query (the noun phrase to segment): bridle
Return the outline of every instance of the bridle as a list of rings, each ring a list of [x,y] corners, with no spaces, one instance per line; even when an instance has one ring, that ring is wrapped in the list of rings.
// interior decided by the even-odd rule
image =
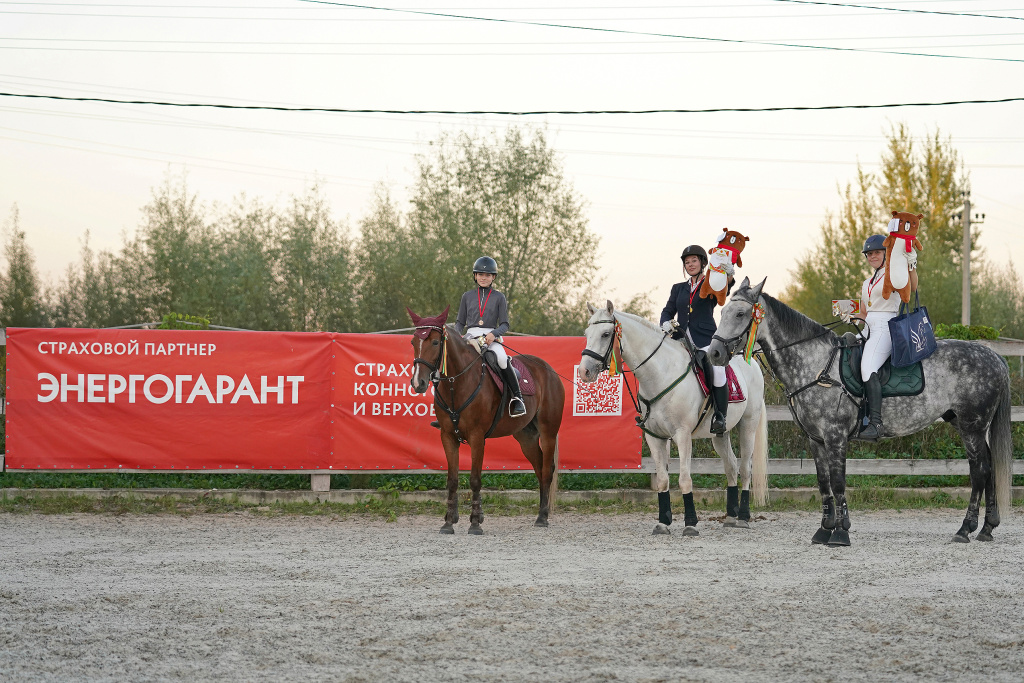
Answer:
[[[670,392],[685,379],[694,366],[694,351],[684,336],[684,346],[687,350],[690,359],[685,370],[679,377],[653,398],[648,400],[639,394],[639,384],[635,397],[628,381],[623,380],[638,416],[635,419],[638,427],[644,432],[656,438],[664,440],[670,438],[649,430],[645,424],[650,417],[654,404]],[[614,331],[607,349],[603,355],[586,348],[581,352],[581,357],[589,357],[601,362],[601,371],[610,370],[611,358],[616,343],[618,343],[621,351],[621,326],[613,314],[611,320],[600,320],[589,323],[588,328],[595,325],[610,324],[614,326]],[[630,370],[633,374],[652,358],[660,349],[669,335],[665,332],[655,349],[642,361]]]
[[[419,356],[414,356],[414,366],[418,364],[424,366],[429,370],[428,377],[431,382],[436,385],[441,375],[439,367],[444,365],[447,343],[447,330],[444,326],[428,325],[419,325],[414,328],[416,330],[435,330],[441,333],[441,343],[442,347],[435,364],[430,362]],[[429,331],[426,336],[421,339],[425,342],[429,335]]]
[[[711,339],[721,342],[724,346],[730,358],[735,354],[734,345],[750,333],[755,321],[760,321],[764,314],[764,309],[759,302],[737,294],[733,297],[751,305],[751,313],[745,327],[737,334],[728,338],[724,338],[715,333]],[[767,348],[762,343],[762,351]]]
[[[589,323],[588,327],[599,325],[614,325],[614,331],[608,346],[603,355],[586,348],[581,353],[581,357],[589,357],[601,362],[601,371],[609,370],[611,357],[615,344],[618,343],[621,350],[621,326],[613,314],[611,320],[600,320]],[[655,349],[642,361],[631,369],[634,373],[654,356],[662,346],[668,337],[666,332],[662,337]]]
[[[432,363],[419,356],[414,356],[414,365],[423,365],[430,371],[429,380],[434,387],[434,403],[450,417],[456,438],[463,443],[469,443],[459,428],[461,414],[476,398],[483,386],[486,369],[482,355],[478,355],[455,375],[447,375],[447,355],[448,333],[447,326],[427,325],[418,325],[415,330],[435,330],[441,332],[441,349],[436,363]],[[437,388],[443,379],[448,382],[453,404],[455,400],[455,383],[458,378],[473,368],[478,361],[481,365],[479,381],[471,394],[458,408],[454,408],[447,403]],[[504,401],[499,399],[497,411],[490,427],[485,434],[485,439],[490,437],[500,420],[502,414]],[[431,333],[427,332],[423,340],[427,339]]]

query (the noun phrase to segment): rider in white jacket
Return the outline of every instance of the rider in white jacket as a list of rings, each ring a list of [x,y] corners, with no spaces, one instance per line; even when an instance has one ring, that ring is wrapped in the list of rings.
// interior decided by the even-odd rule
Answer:
[[[869,423],[863,427],[856,438],[867,441],[876,441],[882,436],[881,403],[881,384],[877,373],[891,353],[892,345],[888,322],[898,315],[901,300],[898,292],[892,292],[888,298],[882,296],[885,273],[885,260],[884,235],[876,234],[868,237],[862,251],[868,264],[874,269],[872,275],[863,282],[861,297],[861,313],[852,317],[864,320],[867,332],[861,363],[861,375],[868,404]],[[912,289],[916,291],[918,284],[915,252],[910,273]]]

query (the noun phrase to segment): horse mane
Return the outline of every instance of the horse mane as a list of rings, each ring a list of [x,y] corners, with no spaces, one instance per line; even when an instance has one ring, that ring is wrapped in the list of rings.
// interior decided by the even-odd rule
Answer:
[[[825,331],[830,331],[821,324],[800,312],[769,295],[762,291],[761,296],[764,300],[769,311],[783,329],[787,329],[804,332],[801,336],[811,336],[818,335]]]
[[[626,317],[645,326],[650,330],[660,332],[661,330],[660,326],[659,326],[647,319],[634,314],[627,313],[616,310],[615,315],[618,317]]]

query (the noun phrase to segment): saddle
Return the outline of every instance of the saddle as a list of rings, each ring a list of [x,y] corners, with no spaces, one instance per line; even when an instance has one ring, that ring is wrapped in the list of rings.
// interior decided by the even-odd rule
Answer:
[[[706,352],[701,350],[694,350],[694,370],[704,396],[708,396],[709,392],[709,384],[705,375],[705,369],[710,366]],[[745,396],[731,365],[726,365],[726,379],[728,390],[728,403],[745,402]]]
[[[536,385],[531,373],[527,366],[518,357],[513,357],[508,359],[517,375],[520,390],[523,396],[530,396],[535,395],[536,389]],[[499,391],[504,391],[504,383],[501,376],[502,370],[498,367],[496,358],[494,354],[490,352],[485,352],[483,356],[485,364]]]
[[[925,383],[921,362],[903,368],[894,368],[891,363],[891,359],[887,359],[878,372],[880,382],[882,386],[882,397],[914,396],[923,392]],[[864,397],[864,391],[861,379],[861,363],[863,351],[863,340],[855,334],[847,332],[840,339],[841,352],[840,363],[840,374],[846,390],[854,397]]]

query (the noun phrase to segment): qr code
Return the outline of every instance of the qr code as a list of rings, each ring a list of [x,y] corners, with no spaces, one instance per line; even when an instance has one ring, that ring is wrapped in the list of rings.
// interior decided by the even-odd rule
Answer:
[[[611,378],[606,371],[601,373],[596,381],[592,383],[584,383],[578,379],[578,365],[574,369],[574,375],[577,379],[573,386],[573,416],[617,416],[622,414],[622,374]]]

